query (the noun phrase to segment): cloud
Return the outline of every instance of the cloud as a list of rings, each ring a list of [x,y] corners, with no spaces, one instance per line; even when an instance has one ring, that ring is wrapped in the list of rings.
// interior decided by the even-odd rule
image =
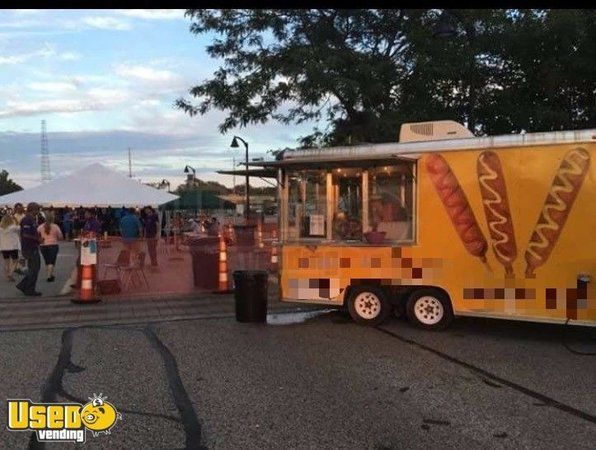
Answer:
[[[90,97],[95,99],[101,102],[106,106],[115,105],[128,100],[131,96],[130,92],[120,89],[100,87],[95,87],[97,88],[92,88],[87,92]]]
[[[73,82],[32,82],[27,84],[27,87],[32,90],[39,91],[55,93],[60,93],[76,91],[78,86]]]
[[[64,61],[70,61],[77,60],[81,59],[81,54],[74,52],[65,52],[58,55],[58,58]]]
[[[121,76],[131,79],[154,82],[164,82],[174,80],[174,73],[167,70],[158,70],[150,67],[137,65],[132,66],[130,65],[122,65],[116,68],[116,73]]]
[[[0,109],[0,118],[21,117],[52,113],[73,113],[89,111],[98,111],[112,108],[127,101],[131,97],[128,92],[123,90],[97,87],[90,89],[86,92],[82,93],[82,97],[78,98],[65,98],[63,94],[60,99],[56,99],[37,101],[6,101],[4,109]],[[77,88],[75,84],[48,82],[50,83],[30,83],[37,88],[46,92],[57,93],[56,89],[63,89],[63,92],[76,92]],[[73,86],[72,90],[69,86]]]
[[[0,56],[0,65],[7,65],[18,64],[23,62],[30,58],[29,56],[25,55],[14,55],[12,56]]]
[[[101,109],[101,104],[98,102],[74,100],[50,100],[44,101],[29,102],[23,101],[16,102],[12,101],[6,102],[5,109],[0,110],[0,118],[4,118],[21,116],[29,116],[50,113],[70,113],[95,110]]]
[[[16,55],[4,56],[0,56],[0,65],[9,65],[20,64],[25,62],[33,58],[40,57],[46,57],[51,56],[56,53],[51,47],[45,44],[43,48],[39,50],[32,52],[27,53],[23,53]]]
[[[6,21],[0,22],[0,26],[5,29],[17,29],[28,28],[34,26],[42,24],[37,20],[25,19],[15,19],[17,20]]]
[[[10,9],[6,11],[16,15],[32,15],[40,13],[43,10],[37,9]]]
[[[118,18],[107,16],[86,16],[81,19],[82,23],[89,26],[93,28],[108,30],[126,31],[132,29],[131,23],[127,20],[123,20]]]
[[[61,53],[57,52],[54,46],[46,42],[42,48],[35,51],[7,56],[0,56],[0,65],[15,65],[24,63],[34,58],[53,58],[65,61],[80,59],[81,55],[74,52],[65,52]]]
[[[181,9],[129,9],[127,10],[119,10],[115,11],[116,13],[124,16],[129,17],[148,20],[173,20],[184,19],[185,10]]]

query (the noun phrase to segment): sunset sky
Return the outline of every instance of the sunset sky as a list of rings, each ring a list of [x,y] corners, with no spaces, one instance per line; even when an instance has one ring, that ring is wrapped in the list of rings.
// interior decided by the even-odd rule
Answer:
[[[52,176],[56,178],[95,161],[128,173],[127,148],[132,148],[133,175],[145,182],[167,179],[175,186],[184,179],[183,167],[187,164],[195,167],[199,178],[219,181],[231,187],[232,177],[215,175],[215,170],[232,168],[232,151],[228,146],[236,133],[250,143],[250,157],[262,157],[267,150],[295,146],[297,138],[309,133],[314,124],[287,126],[275,122],[235,130],[222,136],[216,128],[225,114],[214,111],[204,116],[191,118],[173,107],[174,100],[187,92],[188,88],[209,77],[219,66],[219,61],[210,58],[204,49],[213,37],[208,35],[197,37],[189,32],[190,19],[184,17],[184,10],[0,10],[0,169],[7,169],[13,179],[25,188],[40,184],[40,136],[41,120],[45,119],[47,124]]]

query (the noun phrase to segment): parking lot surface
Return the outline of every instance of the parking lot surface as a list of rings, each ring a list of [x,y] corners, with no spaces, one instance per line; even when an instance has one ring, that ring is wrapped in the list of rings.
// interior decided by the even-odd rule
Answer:
[[[459,319],[445,332],[429,334],[395,318],[377,329],[355,325],[342,312],[278,313],[270,316],[268,325],[236,323],[233,316],[147,324],[73,327],[50,330],[0,332],[0,354],[11,356],[0,360],[0,398],[29,398],[34,401],[85,401],[94,393],[103,392],[123,415],[109,436],[87,436],[85,447],[138,448],[474,448],[592,448],[596,438],[596,361],[593,356],[595,331],[545,325],[483,320]],[[30,432],[9,432],[3,427],[0,438],[7,448],[36,448]],[[6,407],[4,402],[0,419],[6,424]]]

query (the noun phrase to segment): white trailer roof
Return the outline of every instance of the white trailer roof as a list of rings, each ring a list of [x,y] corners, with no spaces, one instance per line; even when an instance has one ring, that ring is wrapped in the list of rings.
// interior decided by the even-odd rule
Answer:
[[[252,162],[248,165],[271,167],[296,165],[307,163],[338,162],[364,160],[417,159],[421,153],[497,148],[515,148],[527,146],[539,146],[569,143],[581,143],[596,142],[596,129],[588,129],[586,130],[546,132],[540,133],[514,134],[496,136],[453,139],[400,143],[389,143],[293,150],[286,151],[281,160],[275,161]]]

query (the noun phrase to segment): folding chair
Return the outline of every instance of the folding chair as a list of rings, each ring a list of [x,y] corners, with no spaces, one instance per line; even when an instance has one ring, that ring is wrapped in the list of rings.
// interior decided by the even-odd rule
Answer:
[[[116,271],[118,278],[121,279],[121,268],[129,266],[130,262],[130,253],[127,249],[122,249],[119,253],[115,263],[106,263],[102,264],[104,268],[103,280],[107,278],[106,277],[108,270],[112,270]]]
[[[136,264],[131,265],[119,268],[122,274],[122,279],[123,285],[136,285],[135,278],[141,283],[141,280],[144,281],[146,287],[149,289],[149,284],[144,271],[145,266],[146,252],[139,252],[137,255],[137,259]]]

